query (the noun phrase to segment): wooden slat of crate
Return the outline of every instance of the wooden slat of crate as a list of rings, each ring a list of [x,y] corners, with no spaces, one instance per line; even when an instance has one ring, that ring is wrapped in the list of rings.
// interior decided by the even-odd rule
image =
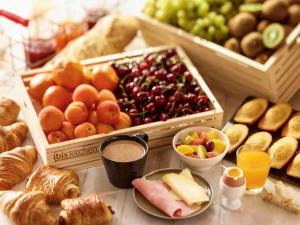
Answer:
[[[37,70],[29,71],[22,75],[18,80],[20,88],[20,95],[25,100],[21,106],[35,143],[42,157],[44,163],[58,167],[78,169],[87,168],[91,166],[100,165],[101,163],[98,152],[98,147],[102,141],[111,136],[125,133],[132,134],[143,131],[149,134],[149,143],[152,149],[163,149],[164,145],[170,145],[172,136],[178,131],[186,126],[199,125],[203,125],[221,128],[223,116],[223,110],[188,57],[180,47],[176,47],[178,54],[193,76],[198,82],[203,90],[207,95],[211,102],[213,110],[197,114],[176,118],[170,119],[164,122],[157,122],[115,131],[108,134],[96,135],[84,138],[72,140],[66,142],[49,145],[37,119],[37,115],[25,87],[35,74],[43,72],[50,72],[49,69]],[[140,50],[129,52],[87,60],[81,62],[84,66],[89,66],[109,61],[130,57],[135,57],[145,53],[161,51],[170,48],[174,48],[174,46],[161,46],[144,50]]]

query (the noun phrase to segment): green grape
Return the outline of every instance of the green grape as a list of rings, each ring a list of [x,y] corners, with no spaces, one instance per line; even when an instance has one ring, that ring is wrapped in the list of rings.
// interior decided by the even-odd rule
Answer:
[[[206,2],[203,2],[202,4],[198,6],[197,12],[200,17],[204,17],[208,15],[210,9],[210,5]]]
[[[203,29],[202,29],[198,32],[198,36],[202,38],[206,39],[206,31]]]
[[[187,27],[188,21],[186,18],[179,18],[178,21],[178,25],[182,28],[183,28]]]
[[[199,35],[197,34],[199,33],[201,29],[198,25],[197,27],[197,24],[193,26],[190,32],[195,35]]]
[[[215,18],[217,17],[217,13],[215,12],[209,12],[208,16],[207,17],[210,22],[210,25],[214,24]]]
[[[216,28],[215,27],[211,25],[212,26],[209,26],[207,31],[209,35],[212,35],[210,36],[214,37],[216,30]]]
[[[220,13],[226,16],[226,15],[230,14],[230,13],[233,9],[233,5],[231,1],[226,1],[220,8]]]
[[[210,21],[206,16],[204,19],[203,17],[203,25],[204,27],[208,27],[210,24],[211,26]]]
[[[229,30],[227,26],[226,25],[222,25],[221,27],[220,25],[220,29],[225,37],[226,36],[227,36],[229,32]]]
[[[156,1],[157,0],[147,0],[145,4],[145,7],[150,6],[155,7]]]
[[[225,39],[227,35],[226,35],[221,31],[223,30],[217,29],[216,28],[214,35],[214,39],[218,42],[220,42]]]
[[[152,17],[156,16],[155,15],[155,8],[153,7],[147,7],[144,9],[144,13],[149,16]]]
[[[192,12],[194,9],[194,3],[192,1],[188,1],[186,5],[186,9],[190,12]]]
[[[222,15],[217,15],[214,20],[214,25],[218,27],[219,27],[225,24],[225,17]]]
[[[195,20],[189,20],[186,27],[185,26],[185,30],[189,31],[190,32],[192,30],[196,23]]]
[[[155,18],[159,20],[160,21],[164,22],[168,22],[168,18],[164,11],[163,10],[159,10],[155,12]]]
[[[202,29],[205,27],[204,20],[200,18],[196,20],[196,25],[202,28],[200,29]]]
[[[186,18],[186,12],[184,10],[181,10],[177,11],[177,18]]]

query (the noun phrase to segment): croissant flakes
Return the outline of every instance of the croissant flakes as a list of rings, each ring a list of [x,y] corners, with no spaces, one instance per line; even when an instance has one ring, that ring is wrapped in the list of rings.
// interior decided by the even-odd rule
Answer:
[[[67,199],[62,201],[61,204],[62,211],[60,212],[59,219],[59,224],[62,225],[100,225],[110,221],[112,218],[112,210],[103,202],[98,194],[92,194],[87,196],[73,199]]]
[[[57,225],[57,220],[49,207],[45,201],[46,196],[43,192],[37,191],[33,192],[13,191],[0,191],[0,209],[17,225]]]
[[[74,171],[59,169],[45,165],[37,169],[31,176],[28,181],[26,185],[26,189],[30,191],[43,191],[47,196],[47,203],[58,203],[67,198],[73,198],[78,197],[80,193],[79,186],[79,179],[77,175]]]
[[[27,146],[23,147],[19,147],[7,152],[0,154],[0,190],[7,190],[11,188],[16,184],[23,180],[31,173],[33,165],[37,158],[36,148],[32,146]]]

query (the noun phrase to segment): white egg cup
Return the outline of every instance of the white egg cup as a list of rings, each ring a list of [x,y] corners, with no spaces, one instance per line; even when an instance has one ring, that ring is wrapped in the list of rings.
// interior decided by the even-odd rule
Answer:
[[[226,185],[223,181],[223,177],[221,177],[220,180],[221,201],[221,205],[225,208],[229,210],[238,210],[241,206],[241,198],[245,192],[246,190],[246,182],[241,186],[237,187],[233,187]]]

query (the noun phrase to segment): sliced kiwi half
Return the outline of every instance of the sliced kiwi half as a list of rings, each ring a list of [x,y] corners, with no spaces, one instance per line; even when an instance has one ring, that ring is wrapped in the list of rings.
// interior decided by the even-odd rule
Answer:
[[[278,23],[272,23],[265,28],[263,32],[263,44],[266,48],[273,49],[277,48],[281,43],[284,39],[285,35],[284,29],[282,25]]]
[[[256,14],[262,11],[262,4],[260,3],[245,3],[239,6],[239,11],[242,12],[246,12]]]

